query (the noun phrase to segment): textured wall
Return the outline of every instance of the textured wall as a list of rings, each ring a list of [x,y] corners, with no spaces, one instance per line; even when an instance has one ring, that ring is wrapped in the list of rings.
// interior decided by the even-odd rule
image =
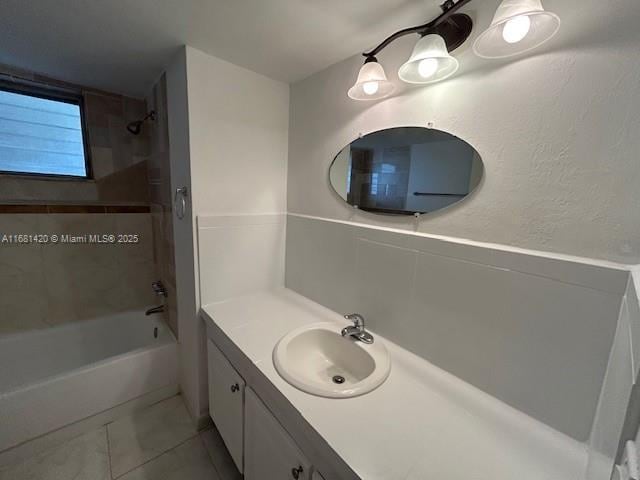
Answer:
[[[473,196],[451,208],[422,218],[419,231],[630,263],[640,263],[640,189],[640,168],[637,155],[640,148],[640,31],[634,23],[640,16],[640,4],[634,0],[545,1],[545,7],[559,14],[563,21],[562,29],[554,40],[536,53],[509,61],[489,61],[476,58],[471,49],[472,39],[455,53],[461,63],[461,71],[449,81],[424,88],[404,87],[397,79],[397,68],[407,58],[416,38],[404,38],[378,56],[388,74],[401,89],[394,97],[375,103],[357,103],[347,98],[346,91],[355,79],[362,62],[359,54],[291,86],[288,185],[288,208],[290,212],[412,229],[414,221],[359,213],[352,217],[353,211],[333,193],[328,184],[328,168],[336,153],[359,134],[394,126],[434,124],[435,128],[450,132],[469,142],[482,155],[487,172],[483,183]],[[489,23],[498,1],[472,2],[465,10],[477,21],[475,36]]]

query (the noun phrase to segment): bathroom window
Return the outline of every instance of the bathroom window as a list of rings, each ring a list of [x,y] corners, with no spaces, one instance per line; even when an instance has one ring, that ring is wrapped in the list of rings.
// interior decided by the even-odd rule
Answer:
[[[89,178],[87,149],[83,118],[83,104],[81,95],[71,95],[46,89],[0,84],[0,173],[60,177]]]

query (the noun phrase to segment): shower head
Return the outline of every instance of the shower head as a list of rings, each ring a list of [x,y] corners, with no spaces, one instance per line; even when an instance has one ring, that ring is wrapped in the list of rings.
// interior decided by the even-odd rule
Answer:
[[[131,122],[126,127],[129,132],[134,135],[140,135],[142,128],[144,122],[149,119],[154,121],[156,117],[156,112],[152,110],[146,115],[143,119]]]
[[[140,120],[129,123],[126,127],[128,131],[134,135],[138,135],[141,131],[142,123],[144,123]]]

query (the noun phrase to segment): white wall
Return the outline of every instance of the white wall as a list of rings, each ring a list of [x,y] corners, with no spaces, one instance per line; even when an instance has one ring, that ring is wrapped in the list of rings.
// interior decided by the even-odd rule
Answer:
[[[448,81],[425,88],[401,87],[395,72],[408,55],[416,39],[407,37],[384,51],[378,58],[401,89],[397,96],[375,103],[357,103],[346,96],[363,61],[358,54],[292,86],[288,192],[288,211],[337,219],[348,219],[354,212],[327,187],[329,165],[339,150],[361,134],[393,126],[425,126],[430,123],[467,141],[482,155],[486,169],[485,178],[478,191],[454,207],[423,217],[419,231],[629,263],[640,263],[640,169],[637,162],[640,143],[640,31],[634,22],[640,17],[640,3],[635,0],[545,0],[545,7],[559,14],[564,23],[558,36],[538,52],[510,61],[489,61],[476,58],[471,49],[472,39],[454,54],[461,60],[461,72]],[[466,9],[476,20],[475,37],[488,24],[499,1],[472,2]],[[361,222],[411,229],[413,219],[392,219],[359,212],[354,218]]]
[[[286,208],[286,184],[288,128],[289,88],[286,84],[270,79],[188,47],[187,52],[192,175],[194,195],[194,208],[197,214],[216,214],[284,212]]]
[[[637,292],[638,272],[633,272],[630,276],[621,307],[616,331],[592,432],[589,444],[590,453],[587,471],[587,480],[598,480],[609,478],[616,455],[621,445],[627,440],[635,440],[639,428],[637,420],[640,415],[640,405],[638,399],[638,370],[640,366],[640,311]]]
[[[194,236],[195,215],[190,200],[183,220],[177,219],[174,212],[173,230],[175,250],[177,317],[179,338],[180,384],[185,402],[193,418],[199,418],[203,409],[200,392],[200,347],[197,317],[197,266],[194,262],[195,255]],[[187,79],[187,63],[186,50],[183,49],[173,60],[167,69],[166,75],[167,87],[167,107],[170,151],[171,191],[175,192],[176,188],[186,186],[192,195],[189,137],[189,121]]]
[[[198,216],[198,233],[201,303],[205,305],[226,300],[235,297],[272,289],[284,287],[285,237],[285,213],[273,214]]]
[[[453,134],[470,143],[482,156],[486,172],[480,187],[464,201],[445,210],[421,217],[419,232],[634,264],[640,262],[640,172],[637,153],[640,149],[640,30],[633,25],[640,16],[640,4],[634,0],[544,0],[545,7],[559,14],[564,23],[558,37],[537,52],[513,60],[489,61],[476,58],[470,47],[476,35],[488,25],[499,0],[489,0],[464,7],[477,23],[473,38],[455,53],[461,63],[461,71],[449,81],[427,87],[407,87],[397,80],[397,69],[410,53],[415,37],[399,41],[377,56],[399,89],[396,95],[380,102],[358,103],[345,96],[363,62],[359,54],[291,86],[291,100],[288,187],[288,212],[321,217],[316,220],[289,220],[286,285],[338,311],[363,310],[374,327],[425,358],[558,429],[583,441],[589,436],[616,326],[623,289],[604,293],[597,287],[581,284],[589,275],[583,272],[570,279],[555,276],[563,267],[534,271],[547,261],[525,255],[516,272],[510,264],[496,265],[497,255],[486,252],[465,259],[462,248],[423,252],[408,235],[386,235],[321,219],[346,220],[413,231],[414,219],[384,217],[353,211],[328,186],[328,167],[338,151],[360,135],[390,127],[430,125]],[[592,449],[611,458],[617,425],[591,439]],[[604,390],[621,392],[614,407],[617,423],[623,413],[627,384],[621,390],[609,384],[622,374],[614,363]],[[597,411],[607,419],[609,401]]]
[[[286,84],[272,80],[187,46],[167,72],[171,141],[172,173],[179,172],[171,183],[190,185],[192,207],[187,219],[176,228],[176,260],[178,295],[184,305],[179,311],[179,325],[182,356],[182,387],[192,414],[197,418],[204,418],[208,408],[204,343],[204,327],[197,314],[201,295],[208,299],[217,293],[199,291],[198,248],[207,249],[208,245],[197,245],[196,218],[202,215],[225,216],[236,214],[283,213],[286,208],[286,182],[289,102],[289,88]]]

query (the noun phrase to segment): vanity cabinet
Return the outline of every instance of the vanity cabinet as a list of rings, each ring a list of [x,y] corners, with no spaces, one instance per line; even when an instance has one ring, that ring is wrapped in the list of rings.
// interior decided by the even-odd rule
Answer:
[[[311,465],[292,439],[251,388],[247,388],[245,396],[245,480],[263,480],[274,479],[311,480]]]
[[[209,404],[210,415],[216,425],[225,444],[239,471],[243,473],[244,415],[244,408],[245,382],[227,359],[211,340],[207,341],[208,364]]]

